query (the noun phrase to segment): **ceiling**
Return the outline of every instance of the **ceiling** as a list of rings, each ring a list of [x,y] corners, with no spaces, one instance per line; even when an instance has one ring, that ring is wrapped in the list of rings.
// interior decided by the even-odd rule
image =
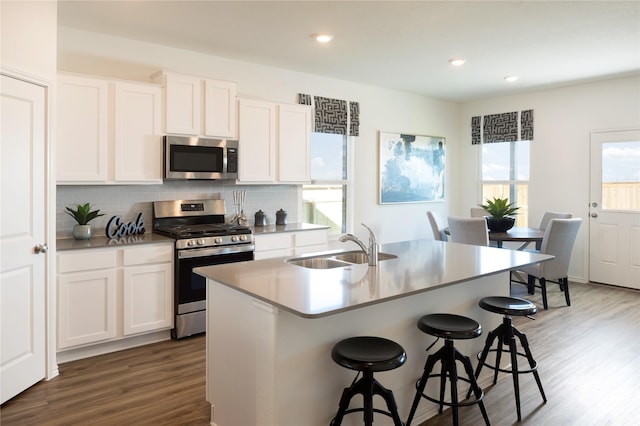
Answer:
[[[201,52],[242,61],[256,63],[456,101],[464,101],[640,73],[640,1],[548,1],[165,1],[74,1],[58,0],[59,25]],[[311,38],[312,33],[330,32],[335,38],[327,45],[320,45]],[[453,58],[464,58],[467,62],[461,67],[453,67],[447,61]],[[519,76],[517,82],[507,83],[503,78],[508,75]]]

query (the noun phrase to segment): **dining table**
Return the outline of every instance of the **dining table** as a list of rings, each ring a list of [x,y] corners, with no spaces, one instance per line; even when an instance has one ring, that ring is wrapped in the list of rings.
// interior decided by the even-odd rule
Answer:
[[[489,232],[489,240],[496,242],[497,248],[502,248],[504,242],[519,242],[523,244],[516,250],[522,250],[529,244],[542,242],[544,235],[544,230],[538,228],[528,227],[514,227],[504,232]]]

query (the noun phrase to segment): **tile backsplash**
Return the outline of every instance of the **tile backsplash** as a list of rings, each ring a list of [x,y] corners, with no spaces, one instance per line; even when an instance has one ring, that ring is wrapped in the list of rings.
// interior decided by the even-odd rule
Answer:
[[[275,223],[275,212],[283,208],[288,214],[289,222],[297,221],[300,202],[300,185],[238,185],[225,183],[221,181],[166,181],[161,185],[89,185],[75,186],[57,185],[56,230],[58,238],[70,237],[75,221],[65,211],[65,207],[70,206],[74,209],[77,204],[91,203],[93,209],[98,209],[105,215],[92,221],[94,235],[102,235],[111,216],[120,216],[124,222],[135,221],[139,212],[143,213],[146,231],[151,233],[153,216],[153,201],[185,199],[184,200],[215,198],[219,195],[226,202],[226,220],[230,221],[235,213],[233,202],[233,190],[246,190],[244,212],[247,216],[249,226],[253,224],[255,212],[261,209],[267,214],[267,223]]]

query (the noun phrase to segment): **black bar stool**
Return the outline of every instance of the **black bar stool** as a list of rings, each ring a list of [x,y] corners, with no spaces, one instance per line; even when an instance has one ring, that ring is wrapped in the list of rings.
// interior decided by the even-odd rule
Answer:
[[[467,406],[478,404],[486,424],[491,425],[483,401],[483,392],[478,385],[473,374],[473,368],[469,357],[461,353],[454,347],[453,339],[472,339],[481,335],[482,329],[479,323],[470,318],[453,314],[430,314],[421,317],[418,321],[417,325],[420,330],[430,335],[445,339],[444,346],[435,353],[427,357],[422,377],[416,382],[416,393],[406,425],[410,425],[422,397],[439,405],[439,413],[443,412],[443,405],[452,407],[453,424],[458,426],[458,407]],[[474,393],[475,399],[458,401],[457,380],[469,383]],[[424,393],[428,378],[440,377],[440,396],[438,400]],[[444,397],[447,377],[450,381],[451,401],[447,402]],[[464,367],[467,377],[458,377],[456,361],[460,362]],[[430,374],[438,361],[441,361],[441,372],[437,374]]]
[[[487,311],[504,315],[502,324],[488,334],[484,349],[478,356],[479,362],[474,376],[478,378],[483,366],[494,369],[494,379],[492,383],[496,384],[498,372],[512,373],[518,421],[521,421],[521,415],[519,385],[519,374],[533,373],[544,402],[547,401],[537,369],[537,364],[530,351],[526,335],[518,330],[513,326],[511,316],[529,316],[537,313],[537,307],[530,301],[519,298],[496,296],[480,299],[479,306]],[[506,369],[499,368],[503,345],[507,345],[511,360],[511,369]],[[518,368],[517,356],[526,357],[529,364],[529,369],[522,370]],[[496,352],[496,358],[495,365],[490,365],[486,361],[489,352]],[[518,338],[524,353],[518,351],[516,344],[516,337]],[[496,338],[498,339],[497,348],[491,349]]]
[[[398,414],[397,407],[392,391],[385,388],[373,377],[374,372],[393,370],[404,364],[406,360],[406,353],[402,346],[388,339],[378,337],[360,336],[345,339],[337,343],[332,350],[332,359],[338,364],[346,368],[359,371],[350,387],[344,389],[339,404],[339,410],[329,425],[337,426],[341,424],[344,415],[354,412],[363,412],[364,423],[368,426],[372,426],[374,412],[382,414],[392,418],[395,426],[404,426]],[[373,408],[373,395],[380,395],[386,402],[389,412]],[[348,409],[351,398],[358,394],[362,394],[364,407]],[[364,375],[358,380],[360,372]]]

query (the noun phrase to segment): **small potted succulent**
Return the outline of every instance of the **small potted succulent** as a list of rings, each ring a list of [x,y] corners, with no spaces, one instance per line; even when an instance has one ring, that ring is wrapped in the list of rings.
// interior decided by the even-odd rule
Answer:
[[[74,226],[72,236],[78,240],[85,240],[90,239],[92,235],[90,221],[100,216],[104,216],[104,214],[99,214],[100,210],[91,210],[90,202],[85,204],[76,206],[75,210],[67,206],[65,212],[75,219],[78,224]]]
[[[515,216],[519,207],[514,207],[513,203],[509,203],[507,198],[498,198],[494,197],[493,199],[487,199],[485,204],[479,205],[490,215],[486,217],[488,229],[492,232],[505,232],[513,227],[515,223]]]

